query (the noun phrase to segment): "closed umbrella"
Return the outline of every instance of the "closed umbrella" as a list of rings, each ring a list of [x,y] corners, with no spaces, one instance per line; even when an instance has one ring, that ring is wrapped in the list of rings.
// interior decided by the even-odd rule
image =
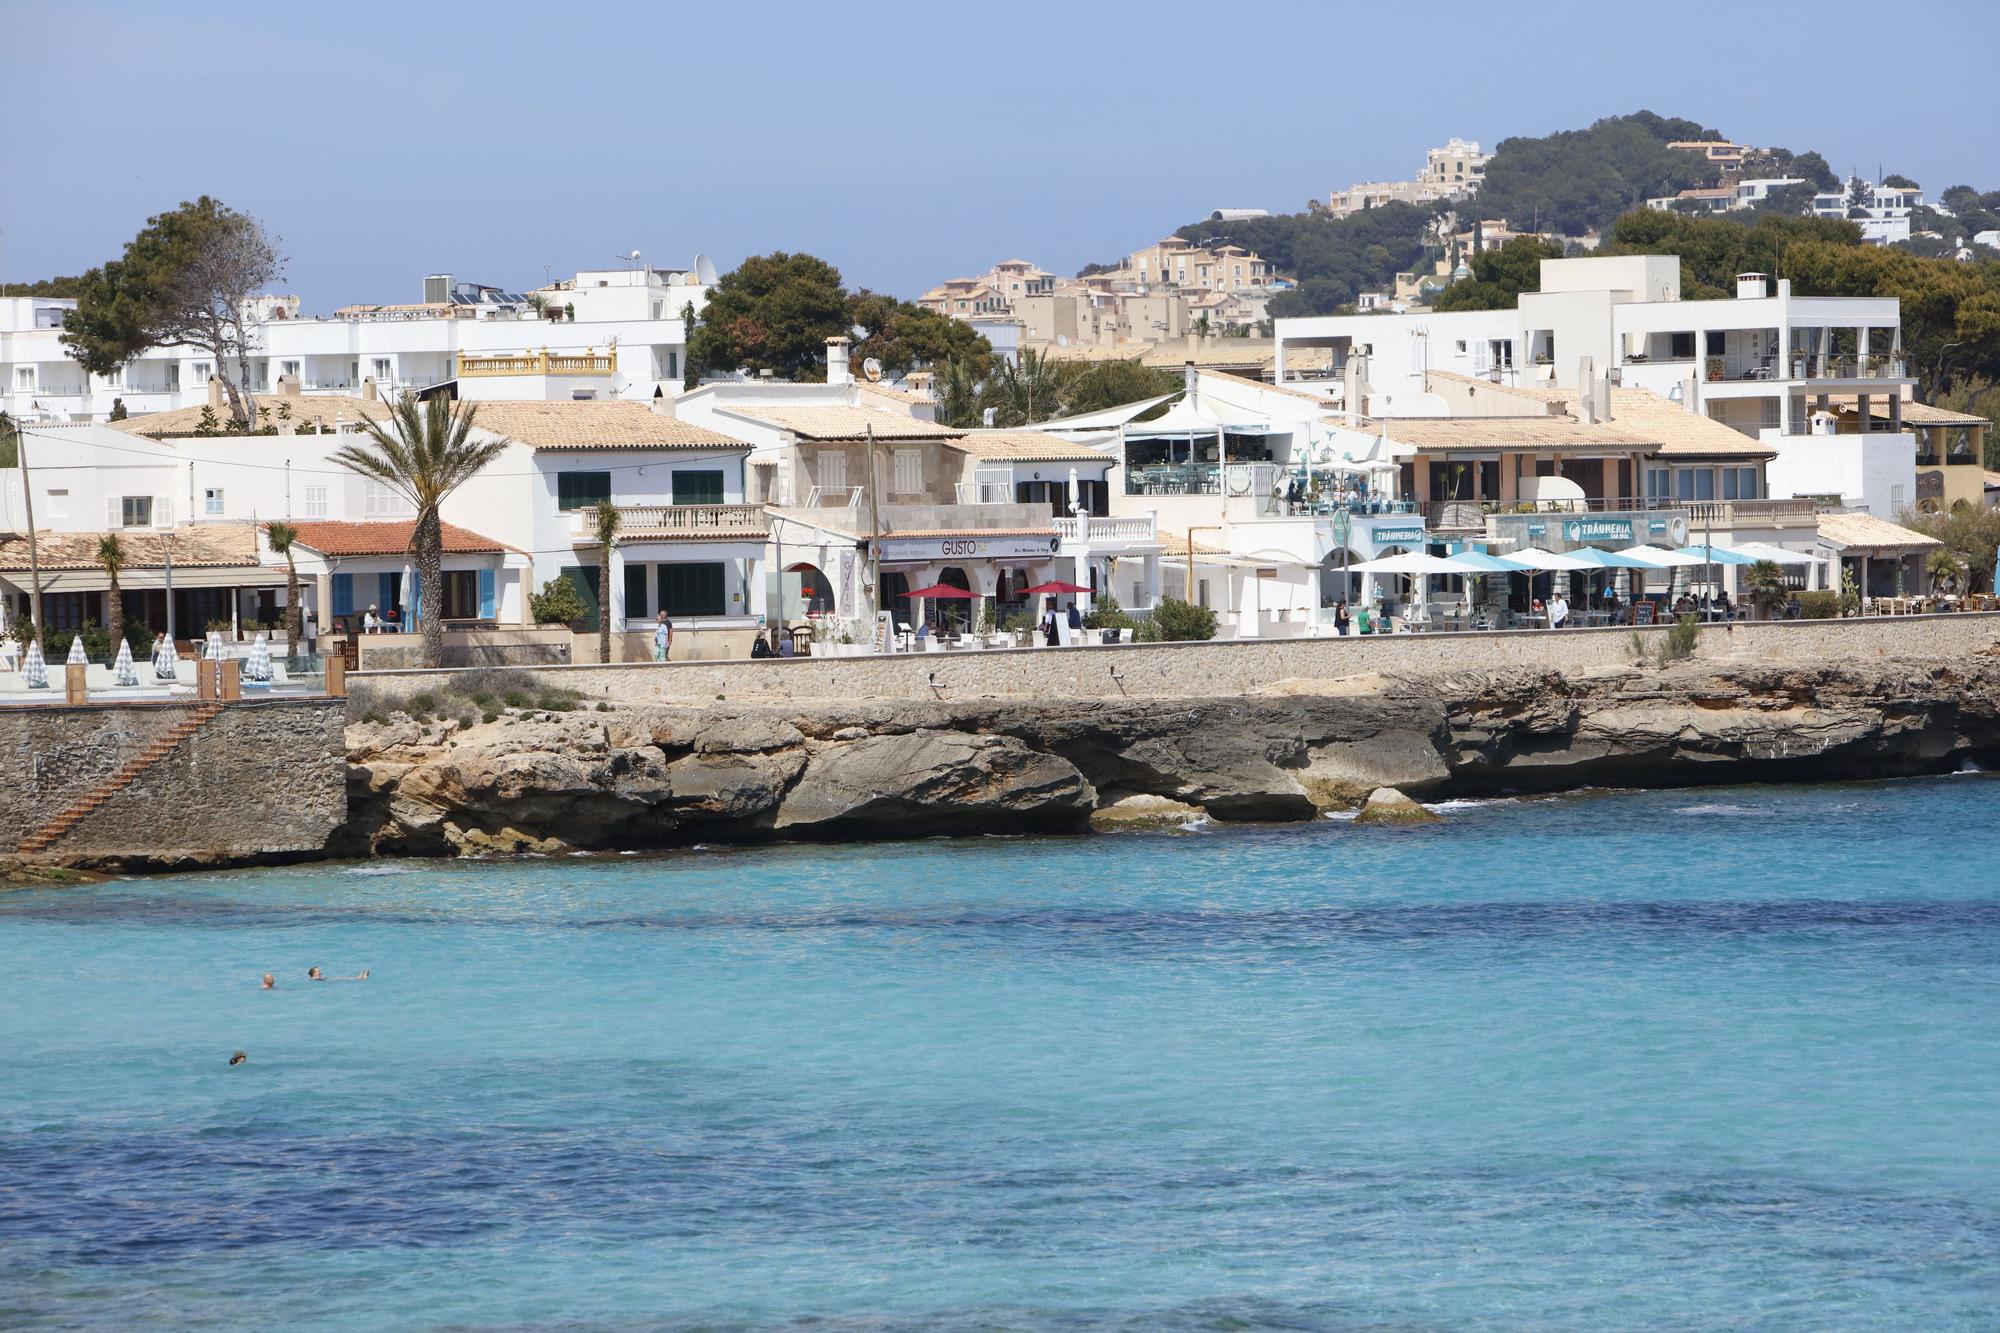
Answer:
[[[205,659],[211,661],[221,661],[224,655],[223,642],[220,632],[216,631],[210,631],[207,636],[203,653]]]
[[[70,648],[66,661],[67,666],[88,665],[88,660],[80,632],[72,639]]]
[[[247,679],[257,682],[269,682],[272,678],[272,668],[267,635],[260,631],[256,636],[251,646],[244,675]]]
[[[121,637],[114,665],[115,683],[119,686],[137,686],[139,682],[129,642]]]
[[[171,637],[162,636],[153,659],[156,682],[172,683],[177,682],[178,655]]]
[[[31,638],[28,644],[23,669],[27,687],[33,689],[49,689],[49,681],[47,667],[39,641]]]

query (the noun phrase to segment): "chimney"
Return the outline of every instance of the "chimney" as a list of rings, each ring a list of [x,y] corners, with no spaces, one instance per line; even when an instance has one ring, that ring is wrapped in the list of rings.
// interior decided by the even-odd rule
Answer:
[[[1737,287],[1736,294],[1738,299],[1753,299],[1762,298],[1770,294],[1768,276],[1760,273],[1745,273],[1737,275],[1736,281]]]
[[[1578,358],[1576,416],[1581,423],[1588,425],[1597,424],[1597,387],[1593,358],[1587,355]]]
[[[831,385],[847,385],[853,382],[849,367],[849,339],[843,335],[826,338],[827,360],[827,383]]]
[[[361,397],[368,402],[378,402],[379,398],[377,385],[373,376],[368,376],[363,379],[361,386]]]
[[[932,373],[924,371],[911,371],[906,374],[905,383],[909,391],[927,398],[932,397]]]
[[[1194,360],[1190,359],[1184,363],[1184,387],[1187,393],[1191,398],[1195,395],[1197,388],[1197,377],[1196,364]]]
[[[299,396],[300,386],[298,376],[290,374],[279,375],[276,385],[277,396],[287,398],[294,398]]]
[[[1612,395],[1611,391],[1612,385],[1611,373],[1608,369],[1605,374],[1597,378],[1595,393],[1596,397],[1595,414],[1599,423],[1610,423],[1612,419]]]
[[[207,382],[207,406],[211,409],[219,412],[225,407],[225,397],[222,382],[219,376],[211,374]]]

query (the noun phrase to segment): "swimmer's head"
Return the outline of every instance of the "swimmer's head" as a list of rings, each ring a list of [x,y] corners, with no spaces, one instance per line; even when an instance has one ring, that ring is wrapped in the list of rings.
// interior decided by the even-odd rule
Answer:
[[[228,1064],[233,1067],[247,1062],[247,1054],[243,1051],[239,1049],[234,1052],[228,1060]]]
[[[262,979],[262,989],[271,989],[275,988],[275,979],[273,974],[269,973],[264,973]]]
[[[321,968],[317,966],[309,967],[308,976],[309,979],[318,980],[323,979]]]

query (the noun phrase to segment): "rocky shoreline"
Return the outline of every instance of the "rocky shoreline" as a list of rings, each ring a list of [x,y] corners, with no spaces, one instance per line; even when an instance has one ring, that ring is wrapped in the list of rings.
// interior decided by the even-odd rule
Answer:
[[[587,711],[529,707],[441,717],[387,711],[347,727],[350,820],[325,849],[330,856],[473,854],[664,848],[695,843],[1080,831],[1205,816],[1220,821],[1295,821],[1361,805],[1379,787],[1430,797],[1758,781],[1830,781],[1932,774],[2000,760],[2000,658],[1991,651],[1951,658],[1808,666],[1701,662],[1615,668],[1568,676],[1542,671],[1278,681],[1246,697],[1110,700],[1080,699],[685,706],[599,704]]]

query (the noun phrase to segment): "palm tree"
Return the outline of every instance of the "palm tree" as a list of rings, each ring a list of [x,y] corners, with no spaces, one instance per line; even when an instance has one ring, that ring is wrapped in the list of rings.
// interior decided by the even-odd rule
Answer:
[[[109,634],[110,650],[115,659],[118,644],[124,637],[124,614],[119,576],[126,564],[126,553],[117,533],[106,533],[100,539],[97,550],[97,558],[107,574],[106,615]]]
[[[1926,562],[1932,590],[1936,593],[1942,584],[1945,591],[1956,591],[1964,568],[1957,554],[1950,547],[1940,547],[1932,551]]]
[[[608,498],[599,501],[594,510],[594,532],[599,548],[598,610],[599,652],[600,663],[607,664],[611,662],[611,615],[612,597],[611,576],[612,556],[620,523],[619,511]]]
[[[1021,351],[1018,364],[1002,361],[987,389],[998,404],[995,425],[1016,426],[1042,421],[1062,414],[1072,374],[1071,367],[1031,348]]]
[[[273,552],[284,556],[287,564],[287,593],[286,628],[293,656],[299,655],[302,639],[302,610],[299,581],[292,547],[300,535],[297,528],[285,522],[272,522],[267,527],[267,541]]]
[[[440,667],[443,653],[443,610],[441,504],[452,492],[499,455],[509,443],[504,438],[472,439],[476,404],[453,405],[441,396],[420,403],[406,394],[389,409],[386,427],[381,420],[363,420],[361,430],[368,438],[364,443],[344,445],[333,454],[334,461],[361,475],[381,482],[412,504],[418,519],[410,542],[418,574],[425,666]]]
[[[1789,592],[1789,586],[1783,570],[1775,561],[1759,560],[1749,567],[1745,575],[1745,589],[1759,618],[1769,620],[1773,611],[1784,603]]]

